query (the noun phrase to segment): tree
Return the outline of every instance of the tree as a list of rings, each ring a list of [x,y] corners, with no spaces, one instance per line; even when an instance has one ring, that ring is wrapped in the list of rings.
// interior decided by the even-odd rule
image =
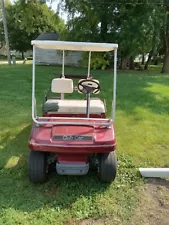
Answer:
[[[164,44],[164,48],[165,50],[164,55],[165,53],[164,57],[164,61],[163,64],[162,73],[169,73],[169,2],[165,0],[164,1],[163,6],[164,14],[163,19],[162,34],[164,42],[163,42]]]
[[[153,0],[144,0],[139,3],[132,0],[125,0],[121,2],[113,0],[112,1],[102,0],[94,1],[96,0],[75,0],[73,1],[67,0],[59,2],[64,10],[66,10],[69,16],[68,25],[68,39],[80,41],[108,42],[117,42],[119,45],[119,51],[121,60],[120,67],[125,69],[127,60],[128,61],[131,69],[134,67],[134,59],[139,53],[143,54],[148,52],[152,47],[151,42],[154,30],[152,25],[153,5]]]
[[[120,66],[122,69],[126,67],[126,62],[128,62],[131,69],[134,67],[134,59],[138,54],[144,55],[149,53],[148,59],[145,65],[144,69],[148,69],[148,66],[154,56],[157,56],[162,48],[164,53],[164,60],[162,72],[169,72],[169,4],[168,0],[163,0],[158,2],[153,0],[141,0],[143,1],[127,0],[119,1],[113,0],[109,1],[105,0],[60,0],[60,5],[61,9],[67,11],[69,19],[67,25],[68,30],[67,39],[78,41],[110,42],[117,42],[119,45],[119,50]]]
[[[150,48],[148,52],[149,52],[148,58],[146,63],[144,67],[145,70],[149,69],[148,68],[148,66],[151,61],[152,57],[158,54],[160,47],[161,43],[160,38],[161,33],[162,19],[161,9],[160,9],[158,4],[154,3],[152,9],[152,13],[151,11],[150,18],[151,24],[149,26],[151,29],[150,43]]]
[[[19,1],[13,5],[9,7],[8,8],[8,14],[7,18],[9,29],[9,33],[10,45],[11,49],[18,51],[22,53],[22,57],[24,57],[24,52],[25,52],[30,49],[31,49],[31,40],[35,39],[38,35],[44,32],[56,32],[61,33],[64,29],[64,23],[57,14],[56,14],[45,5],[47,4],[42,4],[36,1],[33,0],[26,3],[23,1]]]

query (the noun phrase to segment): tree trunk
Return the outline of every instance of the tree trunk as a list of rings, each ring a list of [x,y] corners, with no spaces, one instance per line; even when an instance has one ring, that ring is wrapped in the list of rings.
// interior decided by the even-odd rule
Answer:
[[[122,69],[122,62],[123,60],[121,56],[119,63],[119,69]]]
[[[152,55],[153,51],[151,50],[149,54],[148,58],[144,67],[144,70],[147,70],[148,68],[148,66],[151,60],[153,53]]]
[[[10,52],[9,44],[8,31],[7,25],[6,14],[6,10],[4,4],[4,0],[1,0],[2,14],[3,24],[4,28],[5,40],[6,44],[6,48],[7,54],[8,64],[11,65],[11,61]]]
[[[22,56],[22,59],[26,58],[24,56],[24,52],[21,52]]]
[[[152,42],[152,48],[150,52],[149,53],[148,59],[145,65],[144,70],[147,70],[152,57],[154,55],[156,44],[157,29],[157,23],[158,22],[154,21],[154,28]]]
[[[106,41],[107,37],[107,29],[108,31],[107,25],[107,21],[104,20],[104,17],[103,20],[101,22],[101,41],[104,42]]]
[[[154,65],[158,65],[158,58],[156,58],[154,62]]]
[[[141,64],[144,65],[145,63],[145,56],[143,52],[142,56],[142,60]]]
[[[165,55],[162,69],[161,73],[169,73],[169,51],[167,51]]]
[[[132,70],[134,69],[134,59],[132,55],[130,58],[130,60],[129,69]]]
[[[99,28],[101,28],[100,33],[102,43],[103,42],[107,42],[107,33],[108,29],[107,14],[107,6],[104,6],[104,0],[103,0],[103,4],[100,16],[101,27]]]
[[[158,65],[158,54],[155,54],[154,56],[153,63],[154,61],[154,65]]]
[[[123,58],[122,56],[119,68],[123,70],[125,70],[127,67],[127,62],[126,58]]]

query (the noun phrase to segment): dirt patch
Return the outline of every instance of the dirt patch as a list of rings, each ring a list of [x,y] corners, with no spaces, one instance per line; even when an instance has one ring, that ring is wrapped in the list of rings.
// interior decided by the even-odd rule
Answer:
[[[134,210],[133,215],[131,219],[130,225],[143,225],[141,224],[148,225],[169,225],[169,181],[162,179],[148,179],[147,182],[143,188],[143,190],[141,193],[140,200],[138,204],[138,207]]]
[[[140,187],[140,192],[138,193],[140,197],[132,214],[130,221],[125,223],[121,222],[116,222],[112,216],[95,220],[90,218],[78,222],[72,221],[64,225],[169,225],[169,180],[159,179],[147,179],[145,185]]]
[[[90,219],[85,219],[87,220],[84,220],[78,223],[77,225],[96,225],[94,224],[101,225],[105,225],[105,222],[101,219],[94,220]]]
[[[78,222],[74,222],[72,219],[71,223],[69,220],[69,223],[64,224],[66,225],[105,225],[109,224],[107,220],[108,219],[103,218],[105,219],[99,219],[95,220],[90,218],[88,219],[82,220]]]

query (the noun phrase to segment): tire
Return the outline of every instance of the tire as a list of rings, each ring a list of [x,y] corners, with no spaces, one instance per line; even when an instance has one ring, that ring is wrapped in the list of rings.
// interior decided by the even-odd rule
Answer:
[[[114,152],[104,153],[100,155],[98,170],[98,175],[100,180],[107,183],[110,183],[115,180],[116,176],[117,168],[117,162],[116,153],[113,151]]]
[[[47,154],[45,152],[31,151],[30,150],[28,161],[28,174],[30,181],[32,181],[34,183],[42,183],[46,181],[48,176],[48,169],[47,158]]]

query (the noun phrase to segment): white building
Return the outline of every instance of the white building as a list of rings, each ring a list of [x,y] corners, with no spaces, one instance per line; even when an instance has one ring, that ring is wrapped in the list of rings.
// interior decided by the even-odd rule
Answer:
[[[37,48],[36,49],[36,64],[39,65],[62,65],[62,51],[50,50],[45,50]],[[70,52],[65,52],[65,57],[64,59],[65,65],[78,66],[82,55],[81,56],[81,52],[72,52],[68,51]]]

